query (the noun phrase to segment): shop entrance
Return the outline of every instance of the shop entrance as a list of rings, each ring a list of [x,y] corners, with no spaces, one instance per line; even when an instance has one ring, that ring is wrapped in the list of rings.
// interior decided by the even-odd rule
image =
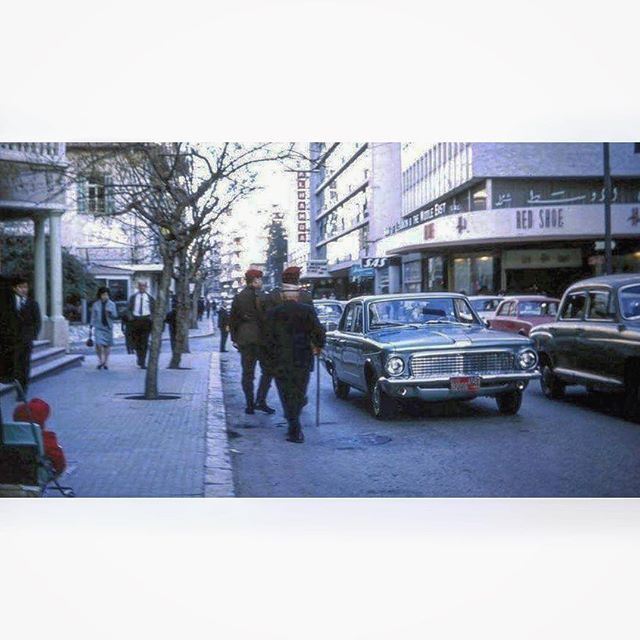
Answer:
[[[584,276],[582,268],[557,268],[555,269],[510,269],[506,270],[506,277],[507,293],[531,293],[538,292],[545,293],[551,296],[560,297],[567,287]]]

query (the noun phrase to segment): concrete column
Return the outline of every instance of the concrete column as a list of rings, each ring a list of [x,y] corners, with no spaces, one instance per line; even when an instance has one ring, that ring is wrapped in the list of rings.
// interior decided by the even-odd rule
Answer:
[[[61,228],[61,218],[62,212],[52,212],[49,217],[50,233],[50,257],[51,307],[51,315],[49,321],[49,332],[48,336],[53,346],[68,347],[68,329],[67,322],[62,314],[63,308],[63,284],[62,261]]]
[[[47,313],[46,263],[46,248],[45,219],[39,216],[34,218],[34,297],[39,306],[43,322],[42,327],[41,336],[46,329]]]
[[[401,265],[389,265],[389,293],[401,293]]]

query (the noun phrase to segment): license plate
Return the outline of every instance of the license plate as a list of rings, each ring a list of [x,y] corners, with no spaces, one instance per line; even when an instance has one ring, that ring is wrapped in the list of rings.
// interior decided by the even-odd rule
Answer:
[[[450,377],[450,387],[452,391],[463,392],[472,392],[474,393],[479,391],[481,381],[480,376],[462,376],[458,377]]]

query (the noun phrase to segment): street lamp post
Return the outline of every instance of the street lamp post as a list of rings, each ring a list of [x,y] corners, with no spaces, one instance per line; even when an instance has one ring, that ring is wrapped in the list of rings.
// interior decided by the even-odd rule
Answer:
[[[606,141],[603,145],[604,185],[604,215],[605,237],[605,274],[612,274],[612,250],[611,227],[611,196],[612,190],[611,183],[610,160],[610,144]]]

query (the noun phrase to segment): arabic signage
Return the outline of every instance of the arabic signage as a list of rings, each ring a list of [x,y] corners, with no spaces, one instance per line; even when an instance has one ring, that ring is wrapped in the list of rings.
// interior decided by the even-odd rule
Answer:
[[[568,248],[566,249],[546,249],[540,250],[536,249],[514,250],[504,251],[502,255],[502,264],[505,269],[526,269],[549,268],[559,268],[582,267],[582,253],[580,248]]]
[[[357,278],[371,278],[375,277],[375,269],[371,267],[364,267],[357,265],[353,265],[350,270],[350,276],[352,279]]]
[[[587,237],[602,238],[604,233],[604,213],[602,205],[569,205],[565,206],[526,207],[472,212],[456,215],[448,215],[379,241],[377,251],[383,254],[412,245],[423,247],[445,245],[449,243],[466,243],[476,240],[487,243],[525,239],[538,239],[572,237]],[[640,204],[612,204],[612,234],[620,236],[640,235]]]

